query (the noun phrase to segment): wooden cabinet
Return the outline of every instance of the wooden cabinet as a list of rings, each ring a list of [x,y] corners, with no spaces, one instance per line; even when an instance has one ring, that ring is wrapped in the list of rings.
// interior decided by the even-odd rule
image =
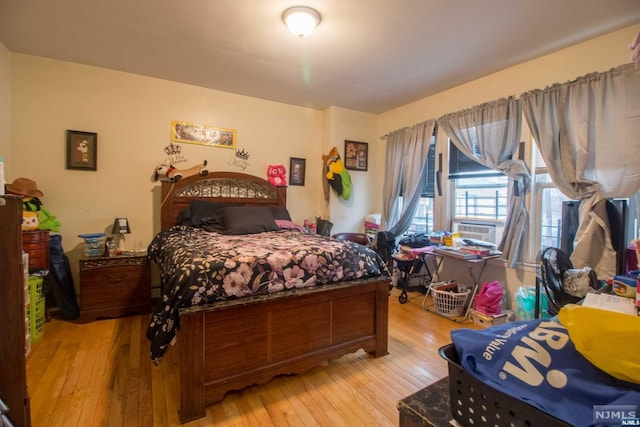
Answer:
[[[148,313],[150,309],[150,274],[149,261],[146,255],[138,256],[94,257],[80,259],[80,297],[81,317],[82,321],[90,321],[102,317],[117,317],[135,313]]]
[[[50,269],[50,243],[49,230],[37,230],[35,231],[24,231],[22,234],[22,244],[23,250],[29,254],[29,267],[32,268]]]
[[[21,196],[0,196],[0,298],[2,305],[0,312],[0,399],[8,407],[8,411],[1,416],[6,417],[16,426],[30,426],[30,402],[27,388],[25,350],[25,338],[26,334],[25,313],[24,270],[22,254],[22,233],[21,229],[23,208],[22,203],[22,197]]]

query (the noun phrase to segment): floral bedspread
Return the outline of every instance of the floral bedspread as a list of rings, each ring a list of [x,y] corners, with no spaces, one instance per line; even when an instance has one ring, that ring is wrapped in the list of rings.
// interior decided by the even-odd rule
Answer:
[[[305,233],[295,230],[286,230],[244,235],[224,235],[184,226],[176,226],[155,236],[149,247],[149,258],[159,266],[162,285],[161,298],[154,310],[146,335],[151,342],[151,359],[157,362],[173,339],[179,326],[178,309],[216,301],[281,291],[286,289],[312,287],[316,285],[379,276],[381,271],[377,255],[370,249],[354,243],[338,241],[320,235]]]

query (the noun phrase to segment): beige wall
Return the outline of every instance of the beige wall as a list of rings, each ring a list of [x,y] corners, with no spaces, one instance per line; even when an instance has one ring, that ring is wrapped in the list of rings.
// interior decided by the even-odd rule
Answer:
[[[290,157],[307,158],[306,185],[288,187],[288,206],[294,220],[299,221],[327,211],[322,195],[321,170],[323,111],[277,103],[109,70],[13,53],[12,62],[11,142],[12,156],[12,171],[7,180],[22,176],[34,179],[45,194],[41,201],[62,223],[60,231],[75,272],[77,268],[75,262],[83,253],[78,234],[109,231],[115,217],[129,217],[133,234],[127,237],[128,246],[139,240],[147,245],[159,227],[159,186],[151,180],[152,172],[166,157],[163,148],[170,143],[170,120],[182,120],[236,129],[238,133],[238,147],[250,152],[249,165],[244,172],[265,177],[268,164],[284,164],[288,170]],[[98,168],[96,172],[65,169],[66,129],[98,132]],[[242,171],[234,165],[234,150],[189,144],[180,144],[189,166],[207,159],[211,170]],[[366,124],[374,130],[375,121]],[[0,111],[5,119],[8,113]],[[364,136],[356,132],[353,137]]]
[[[366,215],[373,212],[379,194],[372,177],[376,175],[377,138],[375,137],[376,121],[376,115],[335,107],[331,107],[324,110],[325,139],[323,153],[327,154],[333,146],[337,147],[344,162],[344,140],[350,140],[367,143],[369,152],[368,165],[368,171],[349,170],[353,191],[348,201],[337,196],[336,191],[330,190],[329,217],[333,223],[332,233],[345,232],[364,232],[364,225],[363,220]]]
[[[524,63],[520,64],[429,97],[384,113],[378,116],[378,134],[383,135],[396,129],[476,105],[485,102],[512,95],[517,96],[528,90],[541,89],[550,84],[568,81],[587,73],[604,71],[629,62],[630,54],[629,45],[640,29],[640,24],[637,24]]]
[[[378,135],[383,135],[394,130],[486,102],[511,95],[518,96],[529,90],[543,88],[554,83],[564,82],[592,72],[601,72],[629,62],[630,54],[628,46],[640,29],[638,24],[539,58],[504,70],[384,113],[378,116]],[[517,287],[524,284],[532,286],[535,282],[535,272],[531,269],[506,269],[503,264],[496,262],[487,268],[483,276],[483,280],[499,280],[508,286],[510,300]],[[469,282],[467,271],[454,261],[443,267],[448,267],[441,279],[455,279],[465,282]],[[437,202],[439,208],[435,215],[442,218],[447,204],[446,200],[439,198]],[[445,147],[442,143],[446,138],[439,138],[438,152],[442,152]],[[383,151],[386,144],[382,143],[379,150]],[[382,176],[377,185],[382,186]],[[439,226],[446,227],[446,221]],[[384,170],[383,163],[378,166]]]
[[[162,150],[169,142],[170,120],[182,120],[238,129],[238,146],[251,154],[246,173],[265,176],[267,164],[283,164],[289,169],[289,157],[307,158],[306,185],[288,187],[288,206],[295,222],[320,215],[334,222],[333,232],[361,230],[363,215],[382,209],[382,184],[386,146],[378,137],[394,130],[487,101],[568,80],[593,71],[602,71],[629,61],[628,45],[640,26],[636,25],[499,72],[376,116],[334,107],[322,111],[283,104],[98,68],[11,53],[0,45],[0,153],[9,158],[7,181],[22,176],[34,179],[45,193],[42,201],[62,222],[63,244],[76,270],[75,261],[81,254],[81,241],[76,234],[108,231],[115,216],[128,216],[134,233],[126,239],[130,243],[138,239],[146,245],[158,229],[158,184],[151,181],[152,170],[167,157]],[[351,172],[354,185],[352,200],[345,202],[330,192],[330,204],[324,203],[321,155],[336,145],[343,156],[345,138],[369,143],[369,172]],[[65,170],[65,133],[67,129],[98,132],[98,172]],[[181,143],[188,165],[207,159],[212,169],[237,171],[232,150]],[[515,289],[522,283],[533,284],[532,271],[489,268],[483,277],[499,279]]]
[[[1,42],[0,44],[0,157],[3,157],[5,164],[5,174],[11,173],[11,142],[10,138],[11,120],[11,54]],[[0,186],[4,184],[0,182]]]

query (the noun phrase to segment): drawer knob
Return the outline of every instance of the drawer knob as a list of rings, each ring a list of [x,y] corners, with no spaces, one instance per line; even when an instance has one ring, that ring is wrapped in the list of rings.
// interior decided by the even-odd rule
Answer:
[[[127,274],[126,273],[122,273],[124,274],[116,275],[107,274],[107,279],[109,283],[118,283],[123,281],[127,276]]]

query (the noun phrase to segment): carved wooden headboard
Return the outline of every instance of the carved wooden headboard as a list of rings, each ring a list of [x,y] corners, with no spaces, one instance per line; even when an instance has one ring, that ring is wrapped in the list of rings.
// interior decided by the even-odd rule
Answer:
[[[174,225],[179,213],[187,208],[193,199],[214,201],[218,203],[233,204],[249,206],[270,205],[276,205],[286,207],[286,187],[276,187],[263,178],[236,172],[211,172],[206,176],[191,176],[174,183],[163,181],[161,189],[161,229],[165,230]]]

